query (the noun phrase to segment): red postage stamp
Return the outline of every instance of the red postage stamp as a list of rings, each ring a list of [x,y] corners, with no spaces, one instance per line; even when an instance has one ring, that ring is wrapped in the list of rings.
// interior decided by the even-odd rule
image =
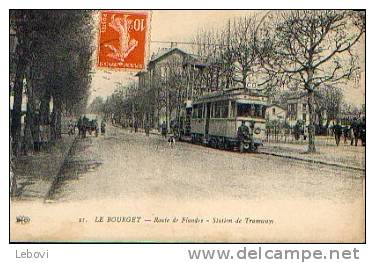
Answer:
[[[109,11],[102,11],[100,15],[100,30],[99,37],[98,60],[97,66],[101,68],[130,69],[139,70],[145,68],[145,64],[147,41],[149,26],[148,21],[150,15],[146,12],[113,11],[107,10]]]

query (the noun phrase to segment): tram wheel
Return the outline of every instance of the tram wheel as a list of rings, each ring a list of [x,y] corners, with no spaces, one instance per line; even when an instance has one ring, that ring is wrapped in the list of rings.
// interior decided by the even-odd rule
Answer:
[[[216,139],[213,139],[211,143],[211,145],[213,148],[217,148],[217,144],[218,146]]]
[[[219,139],[218,146],[218,147],[220,150],[224,150],[226,148],[225,145],[225,140],[223,139]]]

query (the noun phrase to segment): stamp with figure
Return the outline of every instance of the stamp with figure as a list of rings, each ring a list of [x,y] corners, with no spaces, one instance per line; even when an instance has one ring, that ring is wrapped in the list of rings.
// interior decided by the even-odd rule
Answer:
[[[149,28],[148,21],[149,13],[145,12],[106,11],[102,11],[100,15],[100,23],[98,57],[97,67],[124,69],[133,69],[135,70],[144,69],[145,65],[145,59],[146,55],[148,28]]]

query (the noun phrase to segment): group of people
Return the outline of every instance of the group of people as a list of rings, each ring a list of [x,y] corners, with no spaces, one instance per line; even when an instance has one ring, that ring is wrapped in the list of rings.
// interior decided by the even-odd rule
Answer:
[[[349,139],[352,146],[354,145],[356,146],[358,145],[358,141],[361,140],[362,147],[363,146],[365,146],[366,140],[366,129],[365,120],[364,118],[361,120],[357,119],[353,119],[353,120],[350,125],[348,125],[344,126],[339,123],[334,124],[333,127],[333,131],[335,138],[336,145],[339,146],[341,138],[342,136],[344,139],[344,144],[346,144]]]
[[[76,126],[78,129],[79,133],[79,137],[84,138],[86,138],[87,134],[92,135],[93,132],[97,138],[99,132],[99,128],[98,121],[95,119],[90,120],[85,116],[81,116],[78,120]],[[101,134],[105,134],[106,124],[104,120],[101,121],[100,130]],[[73,133],[74,135],[75,126],[72,125],[74,124],[69,124],[69,134]],[[73,132],[70,132],[72,128]]]

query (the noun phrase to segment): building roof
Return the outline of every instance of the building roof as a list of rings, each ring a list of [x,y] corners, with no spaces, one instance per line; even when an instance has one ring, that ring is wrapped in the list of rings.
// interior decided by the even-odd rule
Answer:
[[[140,76],[145,74],[148,72],[144,70],[140,71],[135,74],[135,76],[140,77]]]
[[[161,60],[162,59],[166,56],[172,53],[176,52],[181,54],[185,56],[189,54],[182,50],[178,48],[162,48],[164,49],[160,49],[156,54],[153,54],[149,63],[154,63]]]
[[[273,103],[269,105],[268,108],[274,106],[278,107],[284,110],[286,110],[286,108],[285,107],[281,105],[276,103]]]

